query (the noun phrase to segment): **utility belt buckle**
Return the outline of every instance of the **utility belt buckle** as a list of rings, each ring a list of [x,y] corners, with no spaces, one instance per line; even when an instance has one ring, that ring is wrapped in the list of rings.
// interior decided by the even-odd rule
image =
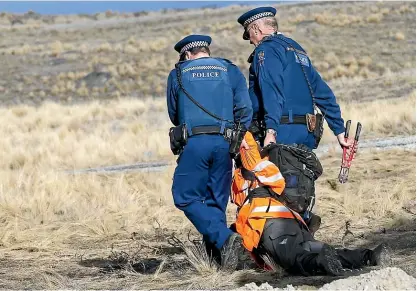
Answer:
[[[306,122],[307,128],[309,132],[314,132],[314,131],[316,127],[316,115],[307,113],[306,116]]]

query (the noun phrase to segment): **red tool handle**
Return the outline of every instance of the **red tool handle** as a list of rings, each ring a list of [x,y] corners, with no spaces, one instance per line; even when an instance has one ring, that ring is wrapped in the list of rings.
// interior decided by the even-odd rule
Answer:
[[[349,170],[351,165],[351,163],[354,158],[358,148],[358,143],[362,127],[361,123],[358,122],[357,125],[355,136],[353,144],[349,147],[344,147],[343,150],[341,168],[339,175],[339,182],[342,183],[346,183],[348,179]],[[345,141],[347,141],[349,136],[349,132],[351,123],[351,119],[346,122],[345,139]]]

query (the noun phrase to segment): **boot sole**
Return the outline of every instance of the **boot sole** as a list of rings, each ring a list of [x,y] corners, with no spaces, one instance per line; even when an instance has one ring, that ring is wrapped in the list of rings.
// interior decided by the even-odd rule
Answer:
[[[343,273],[343,269],[342,265],[337,256],[337,254],[336,250],[330,247],[326,246],[325,246],[323,250],[323,254],[325,263],[324,262],[323,266],[326,272],[330,275],[337,276],[341,276]]]

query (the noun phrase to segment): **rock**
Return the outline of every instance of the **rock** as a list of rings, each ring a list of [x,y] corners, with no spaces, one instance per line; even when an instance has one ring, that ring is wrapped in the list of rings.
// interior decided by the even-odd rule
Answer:
[[[77,82],[77,86],[79,86],[82,82],[86,82],[85,83],[88,88],[97,87],[103,87],[107,81],[111,78],[111,74],[108,72],[101,72],[93,71],[84,77],[78,80]]]
[[[284,288],[275,288],[270,285],[267,283],[263,283],[259,286],[255,285],[257,284],[253,282],[248,284],[247,284],[240,288],[235,290],[243,291],[248,290],[265,290],[284,291],[288,291],[299,290],[290,285],[288,285]]]
[[[416,213],[416,200],[414,200],[416,199],[405,202],[402,208],[406,211],[410,213],[415,215]]]
[[[66,63],[67,60],[64,58],[53,58],[55,59],[51,59],[49,62],[49,66],[50,65],[54,66]]]

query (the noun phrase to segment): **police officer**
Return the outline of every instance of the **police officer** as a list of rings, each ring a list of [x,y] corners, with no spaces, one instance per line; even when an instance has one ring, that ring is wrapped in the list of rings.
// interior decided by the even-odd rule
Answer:
[[[168,77],[167,94],[168,111],[170,119],[175,126],[185,125],[188,137],[186,144],[180,156],[174,173],[172,190],[175,206],[181,210],[203,236],[206,246],[214,251],[211,255],[219,255],[223,266],[227,268],[236,268],[238,256],[244,252],[241,237],[227,228],[225,212],[230,193],[232,174],[232,160],[228,150],[230,145],[225,136],[235,124],[240,124],[243,132],[250,126],[252,114],[252,109],[245,78],[238,68],[228,60],[210,57],[209,47],[211,40],[210,36],[198,35],[190,35],[178,42],[174,48],[180,55],[180,60],[176,65],[176,69],[172,70]]]
[[[255,49],[248,61],[251,62],[249,73],[249,91],[253,109],[253,117],[254,123],[265,124],[266,133],[263,141],[264,145],[277,142],[283,144],[303,144],[311,149],[316,148],[320,137],[319,126],[316,122],[315,108],[319,108],[342,148],[352,145],[352,140],[345,141],[344,134],[345,130],[340,108],[332,91],[313,66],[305,50],[295,41],[279,32],[277,20],[275,19],[276,9],[272,7],[259,7],[245,13],[238,18],[238,22],[244,27],[243,39],[248,40],[255,45]],[[304,213],[313,232],[318,229],[321,219],[308,211]],[[313,200],[311,206],[315,205]]]
[[[321,110],[330,128],[337,137],[339,144],[343,147],[351,146],[351,141],[346,142],[344,138],[344,124],[341,114],[340,108],[332,91],[313,66],[305,50],[295,41],[279,32],[277,20],[275,19],[276,9],[272,7],[260,7],[249,11],[238,18],[238,22],[244,27],[243,39],[248,40],[255,45],[255,49],[250,58],[249,85],[250,96],[253,108],[254,120],[263,120],[266,125],[266,136],[264,142],[265,146],[273,141],[285,144],[304,144],[312,149],[316,147],[313,133],[308,130],[306,117],[307,113],[314,114],[314,104]]]

